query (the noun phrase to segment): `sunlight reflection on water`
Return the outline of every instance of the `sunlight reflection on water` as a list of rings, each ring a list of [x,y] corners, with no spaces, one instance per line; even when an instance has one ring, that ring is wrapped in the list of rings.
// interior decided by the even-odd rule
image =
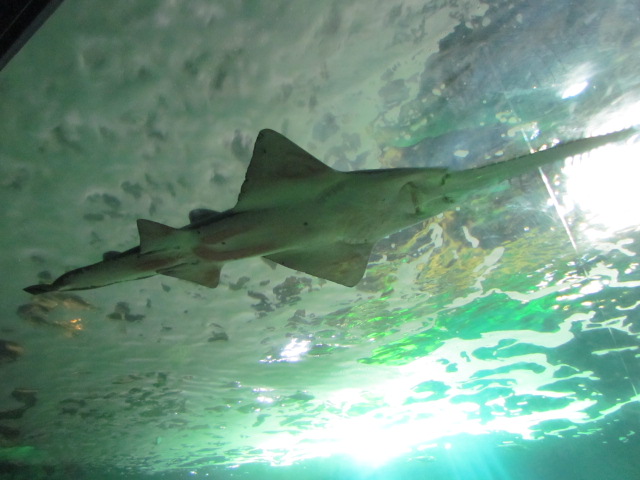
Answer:
[[[588,154],[588,161],[568,162],[563,171],[566,175],[566,194],[563,198],[563,203],[569,211],[578,208],[587,214],[589,220],[581,226],[584,234],[592,240],[599,239],[610,236],[614,233],[640,224],[640,209],[636,208],[640,201],[640,191],[637,187],[637,180],[640,176],[640,144],[636,140],[635,144],[607,145]]]

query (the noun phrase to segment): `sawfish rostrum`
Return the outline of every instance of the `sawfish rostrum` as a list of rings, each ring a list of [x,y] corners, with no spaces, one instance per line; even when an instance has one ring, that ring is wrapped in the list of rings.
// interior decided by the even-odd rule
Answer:
[[[450,209],[478,190],[552,162],[583,153],[611,142],[622,141],[636,131],[630,129],[606,135],[576,140],[510,160],[462,171],[450,171],[444,168],[406,168],[340,172],[329,167],[274,130],[262,130],[258,135],[251,160],[236,206],[222,213],[204,209],[192,211],[189,216],[190,223],[182,228],[174,228],[148,220],[137,220],[140,245],[124,252],[108,252],[100,262],[67,272],[50,284],[40,284],[24,288],[28,293],[37,294],[51,291],[89,289],[160,274],[178,278],[213,288],[219,284],[221,267],[227,262],[249,257],[261,256],[287,267],[347,286],[355,286],[364,275],[373,244],[388,235]]]

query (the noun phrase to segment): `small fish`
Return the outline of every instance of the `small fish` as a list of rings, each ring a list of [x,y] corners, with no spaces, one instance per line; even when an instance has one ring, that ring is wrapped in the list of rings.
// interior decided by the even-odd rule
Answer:
[[[364,275],[372,248],[377,241],[393,233],[448,210],[479,190],[549,163],[586,152],[612,142],[621,141],[638,132],[632,128],[610,134],[577,140],[513,159],[463,171],[450,171],[445,168],[403,168],[340,172],[329,167],[274,130],[261,130],[256,140],[251,161],[235,207],[224,212],[201,209],[190,212],[188,225],[178,229],[142,218],[137,221],[140,245],[123,252],[107,252],[101,262],[66,272],[52,283],[29,286],[24,291],[34,294],[56,291],[91,289],[120,282],[146,278],[157,274],[170,276],[212,288],[219,284],[221,267],[228,261],[260,256],[287,267],[350,287],[356,285]]]

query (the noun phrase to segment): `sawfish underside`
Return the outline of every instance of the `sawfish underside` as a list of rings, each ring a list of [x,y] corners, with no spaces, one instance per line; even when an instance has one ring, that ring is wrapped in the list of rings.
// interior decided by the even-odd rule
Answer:
[[[611,142],[622,141],[637,132],[634,128],[609,134],[577,140],[513,159],[463,171],[450,171],[444,168],[403,168],[342,172],[332,169],[274,130],[262,130],[258,135],[249,167],[236,206],[228,211],[196,210],[189,214],[190,223],[182,228],[174,228],[148,220],[137,220],[140,245],[124,252],[108,252],[100,262],[67,272],[50,284],[39,284],[24,288],[28,293],[37,294],[53,291],[89,289],[160,274],[186,280],[212,288],[219,284],[221,267],[227,262],[250,257],[261,256],[284,266],[347,286],[355,286],[364,275],[372,248],[378,240],[454,207],[478,190],[552,162],[583,153]]]

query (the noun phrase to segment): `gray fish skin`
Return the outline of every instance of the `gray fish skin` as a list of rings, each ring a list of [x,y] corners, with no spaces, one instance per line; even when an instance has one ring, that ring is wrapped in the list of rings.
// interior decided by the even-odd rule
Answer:
[[[615,142],[626,140],[638,132],[635,127],[605,135],[571,141],[548,149],[509,160],[463,171],[451,171],[444,168],[403,168],[342,172],[332,169],[274,130],[262,130],[258,135],[251,160],[236,206],[223,213],[202,209],[191,212],[189,224],[181,228],[174,228],[147,220],[137,220],[140,245],[124,252],[108,252],[100,262],[67,272],[51,283],[29,286],[24,291],[35,294],[57,291],[90,289],[121,282],[145,278],[158,274],[179,278],[212,288],[218,285],[222,266],[227,262],[244,258],[261,256],[287,267],[347,286],[355,286],[364,275],[373,245],[380,239],[452,208],[480,190],[545,165]]]

